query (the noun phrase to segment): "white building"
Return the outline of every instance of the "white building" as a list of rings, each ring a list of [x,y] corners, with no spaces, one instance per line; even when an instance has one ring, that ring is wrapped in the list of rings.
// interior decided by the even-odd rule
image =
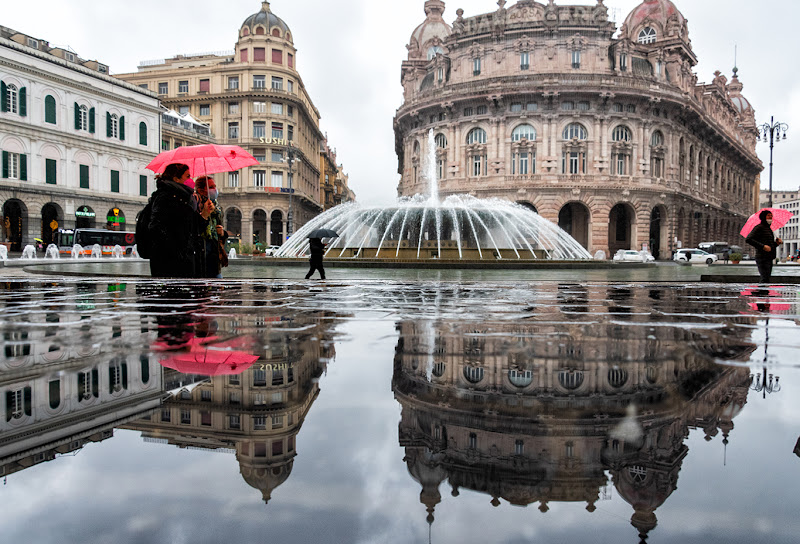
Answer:
[[[0,239],[14,251],[40,237],[47,244],[57,228],[90,227],[133,231],[133,225],[126,226],[126,218],[131,224],[154,188],[154,174],[144,168],[159,151],[161,111],[157,95],[109,76],[109,67],[94,61],[84,61],[74,53],[4,27],[0,27],[0,149],[2,153],[2,177],[0,181],[3,227]]]
[[[778,257],[782,259],[793,255],[797,255],[800,250],[800,192],[796,192],[796,198],[792,200],[788,200],[779,202],[774,202],[774,207],[790,210],[794,215],[787,224],[776,232],[776,236],[783,238],[783,243],[778,249]]]

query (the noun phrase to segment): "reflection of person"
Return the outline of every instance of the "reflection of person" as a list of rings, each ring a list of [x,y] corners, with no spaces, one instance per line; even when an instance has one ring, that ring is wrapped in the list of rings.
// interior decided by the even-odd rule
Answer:
[[[763,210],[759,215],[761,222],[755,226],[746,239],[746,242],[756,249],[756,255],[755,259],[762,282],[766,283],[770,281],[773,265],[776,258],[776,248],[784,242],[779,238],[776,239],[772,230],[771,226],[773,219],[773,214],[767,210]]]
[[[162,175],[157,177],[157,188],[152,197],[152,212],[149,225],[153,245],[150,266],[152,277],[167,277],[190,278],[195,275],[195,259],[198,215],[197,211],[197,200],[193,197],[194,191],[184,183],[189,179],[189,168],[186,164],[169,164]]]
[[[223,228],[223,213],[216,205],[216,200],[218,195],[215,182],[213,178],[202,176],[195,181],[195,188],[201,208],[211,206],[211,211],[207,221],[201,221],[200,236],[201,240],[200,249],[204,257],[197,261],[202,263],[200,268],[196,271],[198,277],[213,278],[221,278],[220,248],[229,235]]]
[[[325,245],[320,238],[310,238],[310,268],[305,278],[309,280],[316,270],[318,270],[322,280],[326,280],[323,264],[323,258],[325,250]]]

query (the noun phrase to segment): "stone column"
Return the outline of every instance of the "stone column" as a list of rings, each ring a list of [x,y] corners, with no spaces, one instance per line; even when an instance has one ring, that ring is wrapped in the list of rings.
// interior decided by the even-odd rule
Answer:
[[[241,234],[241,245],[253,245],[253,209],[242,207]]]

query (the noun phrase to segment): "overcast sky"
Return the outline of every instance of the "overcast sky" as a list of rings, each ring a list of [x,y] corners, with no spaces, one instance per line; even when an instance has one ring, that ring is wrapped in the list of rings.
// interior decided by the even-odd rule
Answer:
[[[396,109],[401,105],[400,64],[408,55],[405,47],[414,28],[424,20],[424,0],[381,1],[371,0],[273,0],[270,9],[287,23],[294,35],[298,69],[322,117],[321,128],[327,133],[361,203],[387,203],[394,200],[398,179],[392,122]],[[120,0],[39,0],[34,3],[4,2],[0,24],[60,46],[69,46],[84,59],[95,59],[110,66],[112,74],[135,71],[140,61],[165,58],[180,54],[233,50],[241,22],[261,8],[260,0],[140,0],[136,3]],[[754,106],[759,124],[773,116],[790,125],[789,139],[776,146],[773,189],[797,189],[800,185],[795,173],[800,167],[800,76],[795,67],[795,22],[800,16],[800,3],[788,0],[674,0],[688,20],[693,47],[700,62],[696,70],[700,81],[710,82],[717,68],[730,78],[734,62],[734,49],[738,44],[738,65],[745,95]],[[445,20],[452,23],[460,6],[468,17],[498,9],[495,0],[446,0]],[[620,25],[639,0],[605,0]],[[768,186],[769,147],[760,143],[758,150],[765,165],[762,187]],[[574,1],[562,0],[561,5],[594,4],[593,0]]]

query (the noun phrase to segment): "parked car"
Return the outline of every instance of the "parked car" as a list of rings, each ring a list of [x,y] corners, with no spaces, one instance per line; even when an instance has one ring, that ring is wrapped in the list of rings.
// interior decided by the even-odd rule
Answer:
[[[276,252],[280,249],[280,246],[272,245],[273,246],[269,246],[264,249],[264,255],[267,256],[274,256]]]
[[[655,260],[652,254],[646,251],[624,250],[618,250],[614,256],[612,261],[621,262],[654,262]]]
[[[677,262],[698,263],[704,263],[710,265],[718,260],[717,256],[699,249],[693,248],[691,249],[679,249],[674,256],[673,260]]]

